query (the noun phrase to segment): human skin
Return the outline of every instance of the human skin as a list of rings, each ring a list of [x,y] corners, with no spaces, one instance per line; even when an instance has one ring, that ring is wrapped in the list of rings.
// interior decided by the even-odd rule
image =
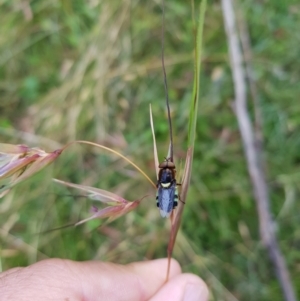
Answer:
[[[182,274],[179,264],[172,259],[169,282],[165,282],[165,278],[167,265],[167,259],[161,259],[149,261],[132,263],[127,265],[121,265],[96,261],[77,262],[68,260],[58,259],[48,259],[36,263],[30,266],[22,268],[16,268],[0,273],[0,301],[39,301],[43,300],[72,301],[144,301],[148,300],[155,301],[208,301],[208,290],[204,282],[198,276],[191,274]]]

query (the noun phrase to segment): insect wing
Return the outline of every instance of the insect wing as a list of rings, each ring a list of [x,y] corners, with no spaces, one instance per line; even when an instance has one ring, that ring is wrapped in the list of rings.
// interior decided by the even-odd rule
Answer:
[[[169,217],[174,207],[174,203],[177,202],[176,186],[176,182],[168,188],[163,188],[160,184],[159,186],[157,194],[157,206],[159,207],[161,216],[164,217]]]

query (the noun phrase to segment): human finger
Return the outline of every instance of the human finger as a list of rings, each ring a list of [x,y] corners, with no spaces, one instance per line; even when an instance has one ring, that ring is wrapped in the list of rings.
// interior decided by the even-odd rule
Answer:
[[[3,280],[0,284],[1,290],[5,296],[10,296],[10,300],[31,300],[31,301],[48,299],[49,300],[91,300],[95,301],[99,300],[103,301],[107,300],[112,301],[134,301],[147,300],[156,293],[163,284],[165,280],[167,265],[167,259],[163,259],[150,261],[133,263],[125,266],[116,264],[97,261],[77,262],[69,260],[55,259],[48,259],[18,270],[13,273],[7,273]],[[170,278],[177,275],[181,272],[179,264],[173,259],[171,263]]]
[[[153,296],[161,287],[165,282],[167,267],[167,259],[160,259],[149,261],[132,263],[125,266],[108,263],[98,262],[90,262],[84,265],[80,268],[83,276],[80,283],[84,284],[82,293],[84,298],[87,300],[99,300],[134,301],[147,300]],[[170,279],[181,273],[181,269],[178,263],[174,260],[171,261]],[[101,294],[102,298],[98,298]]]
[[[208,289],[205,283],[198,276],[191,274],[181,274],[174,277],[167,282],[149,301],[164,301],[168,300],[177,301],[208,301]]]

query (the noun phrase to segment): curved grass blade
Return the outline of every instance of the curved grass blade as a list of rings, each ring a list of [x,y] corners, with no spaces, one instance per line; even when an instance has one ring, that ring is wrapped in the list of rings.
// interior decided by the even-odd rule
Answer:
[[[63,149],[65,149],[73,144],[85,144],[90,145],[103,149],[112,153],[123,159],[131,165],[143,175],[148,181],[152,186],[156,188],[156,186],[154,183],[144,171],[133,162],[125,156],[118,152],[108,147],[92,142],[82,140],[79,140],[71,142],[70,143],[66,145]]]

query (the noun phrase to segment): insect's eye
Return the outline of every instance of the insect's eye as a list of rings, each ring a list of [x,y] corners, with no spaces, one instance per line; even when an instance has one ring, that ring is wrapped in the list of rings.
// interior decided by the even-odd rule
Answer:
[[[159,164],[159,168],[166,168],[167,167],[167,163],[169,163],[165,161]]]
[[[175,169],[175,164],[173,162],[166,160],[165,161],[159,164],[159,168],[166,168]]]

